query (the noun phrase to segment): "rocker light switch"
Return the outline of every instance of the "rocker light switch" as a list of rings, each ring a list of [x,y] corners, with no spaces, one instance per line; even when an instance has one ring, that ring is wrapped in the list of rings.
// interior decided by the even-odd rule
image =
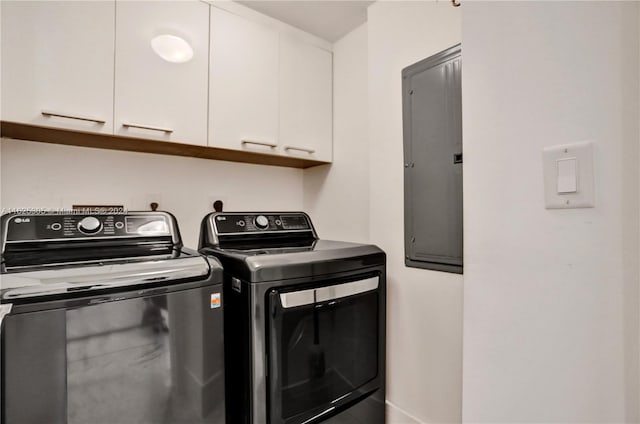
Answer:
[[[545,207],[549,209],[570,208],[585,208],[594,207],[595,190],[594,185],[593,158],[594,143],[588,141],[578,143],[548,147],[543,149],[543,162]]]
[[[557,190],[558,194],[577,193],[577,158],[568,158],[566,159],[560,159],[556,161],[557,165]]]

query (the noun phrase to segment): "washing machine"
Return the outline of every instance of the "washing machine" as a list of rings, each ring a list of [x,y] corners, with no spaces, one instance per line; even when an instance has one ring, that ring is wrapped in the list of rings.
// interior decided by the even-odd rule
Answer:
[[[202,254],[219,259],[224,269],[226,387],[228,424],[383,424],[385,420],[385,311],[386,255],[377,246],[319,239],[309,216],[301,212],[263,213],[233,213],[219,212],[207,215],[202,221],[199,250]]]
[[[178,424],[224,424],[224,381],[222,268],[215,258],[207,258],[182,246],[178,225],[172,215],[162,212],[129,212],[109,214],[66,213],[12,214],[1,216],[2,259],[0,273],[0,308],[1,420],[3,424]]]

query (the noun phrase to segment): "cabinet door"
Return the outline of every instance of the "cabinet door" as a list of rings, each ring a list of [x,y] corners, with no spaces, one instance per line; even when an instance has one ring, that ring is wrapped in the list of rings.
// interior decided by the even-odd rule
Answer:
[[[217,8],[211,7],[211,14],[210,110],[209,115],[210,129],[209,146],[275,153],[281,151],[278,147],[278,32],[262,25]]]
[[[148,138],[193,144],[206,145],[207,129],[207,106],[209,5],[198,1],[118,1],[116,15],[115,111],[115,134],[120,135]],[[151,44],[152,39],[161,35],[179,36],[193,48],[193,57],[188,62],[178,63],[166,61],[153,51]]]
[[[280,57],[280,140],[284,154],[326,161],[332,161],[332,53],[282,34],[280,45],[281,50]]]
[[[2,1],[2,43],[1,48],[2,70],[2,120],[87,131],[109,133],[113,132],[113,72],[115,3],[111,1],[44,1],[40,2],[24,1]]]

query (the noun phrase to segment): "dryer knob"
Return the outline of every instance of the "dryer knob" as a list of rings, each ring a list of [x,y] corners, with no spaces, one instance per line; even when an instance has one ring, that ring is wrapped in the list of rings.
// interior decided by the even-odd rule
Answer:
[[[78,229],[83,233],[88,234],[92,234],[97,233],[102,227],[101,221],[94,217],[90,216],[82,219],[78,224]]]
[[[256,227],[263,230],[267,228],[268,228],[269,221],[268,218],[263,215],[260,215],[255,218],[255,223]]]

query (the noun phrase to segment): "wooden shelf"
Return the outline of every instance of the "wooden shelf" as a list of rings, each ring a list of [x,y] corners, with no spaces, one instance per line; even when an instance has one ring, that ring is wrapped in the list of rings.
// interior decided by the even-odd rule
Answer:
[[[298,168],[302,169],[330,163],[314,160],[265,154],[253,152],[232,150],[162,141],[94,133],[31,125],[20,123],[0,121],[0,136],[20,140],[106,149],[191,157],[265,165]]]

